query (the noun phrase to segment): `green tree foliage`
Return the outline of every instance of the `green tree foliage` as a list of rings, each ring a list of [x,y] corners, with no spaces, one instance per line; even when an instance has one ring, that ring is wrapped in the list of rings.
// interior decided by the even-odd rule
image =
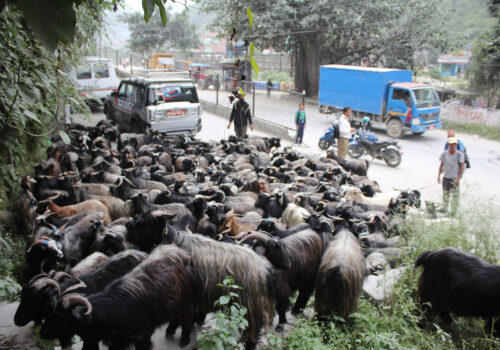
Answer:
[[[451,36],[464,42],[465,43],[473,43],[474,39],[476,38],[484,32],[490,30],[495,24],[495,20],[490,15],[488,9],[488,4],[489,0],[444,0],[439,3],[440,10],[445,14],[447,14],[447,19],[444,24],[446,29],[450,34]]]
[[[2,34],[0,40],[0,198],[8,198],[7,194],[15,194],[19,183],[19,176],[32,168],[33,162],[40,160],[49,135],[60,126],[65,104],[72,103],[76,109],[84,108],[83,100],[67,73],[93,44],[95,35],[98,31],[102,18],[102,7],[94,2],[89,5],[83,5],[76,11],[75,43],[71,45],[59,43],[54,54],[43,47],[33,35],[25,20],[21,11],[16,6],[9,4],[0,11],[0,30]]]
[[[473,50],[472,64],[468,70],[468,73],[473,89],[480,92],[486,92],[488,95],[487,107],[494,107],[496,103],[500,104],[499,94],[500,86],[500,0],[490,0],[489,8],[491,16],[497,21],[496,25],[491,29],[484,33],[476,39]]]
[[[196,26],[189,21],[189,16],[187,10],[183,11],[184,12],[171,14],[170,12],[166,14],[167,24],[163,27],[162,18],[158,10],[151,17],[149,23],[145,23],[140,13],[136,13],[125,15],[123,19],[128,23],[131,33],[131,38],[129,44],[131,50],[135,52],[149,53],[174,47],[183,51],[196,48],[201,44],[196,33]]]
[[[51,51],[54,51],[59,43],[68,44],[72,44],[75,38],[77,22],[78,11],[81,7],[107,9],[113,8],[116,12],[121,0],[16,0],[0,0],[0,10],[9,5],[15,6],[21,9],[21,13],[28,26],[42,44]],[[165,5],[168,0],[142,0],[142,4],[144,13],[144,19],[147,23],[157,8],[164,26],[167,24],[167,17]]]
[[[356,0],[352,1],[338,0],[280,0],[265,3],[255,0],[244,2],[212,0],[199,0],[206,11],[215,13],[217,17],[214,23],[214,28],[222,31],[229,36],[234,26],[239,30],[241,39],[252,41],[259,47],[272,47],[277,50],[291,52],[294,58],[295,66],[295,84],[298,90],[304,90],[309,94],[317,93],[319,78],[319,65],[324,64],[360,64],[362,60],[368,60],[372,65],[379,64],[400,68],[412,68],[414,64],[413,54],[418,49],[434,48],[445,49],[450,43],[442,29],[437,0]],[[249,24],[245,14],[246,5],[251,8],[255,17],[253,29],[249,30]]]

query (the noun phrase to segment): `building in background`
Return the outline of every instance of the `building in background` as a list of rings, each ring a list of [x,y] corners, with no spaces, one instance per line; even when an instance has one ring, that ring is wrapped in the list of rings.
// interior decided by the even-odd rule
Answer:
[[[204,52],[202,53],[211,52],[225,52],[226,48],[226,38],[218,38],[218,33],[212,32],[204,32],[198,35],[202,44],[194,52]]]
[[[460,77],[464,76],[466,70],[468,66],[470,57],[468,56],[441,55],[438,59],[439,68],[442,76],[455,76]]]

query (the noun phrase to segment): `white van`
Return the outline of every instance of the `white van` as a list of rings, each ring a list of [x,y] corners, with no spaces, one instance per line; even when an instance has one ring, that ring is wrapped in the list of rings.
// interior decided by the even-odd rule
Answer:
[[[106,96],[117,90],[119,82],[115,70],[113,63],[107,58],[93,57],[88,56],[83,58],[85,63],[78,67],[73,73],[73,77],[81,88],[81,92],[89,104],[102,104],[104,101]]]

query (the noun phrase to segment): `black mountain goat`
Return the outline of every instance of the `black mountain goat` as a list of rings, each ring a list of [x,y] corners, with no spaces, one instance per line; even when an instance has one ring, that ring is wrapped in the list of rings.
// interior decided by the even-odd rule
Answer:
[[[18,326],[24,326],[33,320],[36,323],[40,323],[45,316],[51,311],[53,306],[60,294],[69,288],[83,281],[85,284],[85,288],[79,288],[79,291],[84,292],[88,295],[102,290],[110,283],[126,274],[146,258],[146,254],[135,250],[128,250],[119,253],[110,258],[94,270],[81,274],[78,278],[71,274],[61,272],[57,272],[49,274],[41,274],[34,277],[23,287],[21,294],[21,300],[14,318],[14,323]]]
[[[136,349],[152,349],[151,336],[156,328],[164,323],[171,322],[182,325],[182,336],[179,345],[184,346],[189,343],[194,314],[193,277],[190,265],[190,257],[185,251],[171,245],[164,245],[159,247],[144,261],[131,272],[107,286],[105,290],[87,297],[74,293],[65,294],[58,300],[53,312],[48,315],[42,325],[41,336],[46,339],[61,338],[76,333],[85,341],[84,349],[97,349],[100,339],[109,344],[109,349],[124,349],[129,344],[134,344]]]
[[[296,315],[304,309],[309,299],[313,292],[323,249],[323,243],[319,235],[310,229],[306,229],[282,239],[275,239],[261,232],[252,233],[241,240],[240,244],[249,239],[256,239],[263,243],[265,250],[264,254],[272,264],[278,267],[275,262],[276,256],[280,258],[281,250],[289,258],[290,262],[289,267],[280,271],[285,284],[280,286],[280,290],[277,294],[277,303],[276,308],[278,312],[280,324],[287,322],[286,315],[286,311],[290,304],[289,298],[296,290],[300,291],[297,300],[292,310],[292,314]]]
[[[421,254],[415,262],[415,267],[422,267],[423,271],[419,281],[418,292],[419,301],[425,312],[425,316],[428,317],[435,313],[445,322],[451,322],[450,313],[460,316],[480,317],[486,320],[486,332],[490,334],[493,319],[500,316],[500,266],[493,265],[481,260],[473,255],[465,253],[455,248],[449,247],[433,251],[428,251]],[[494,332],[500,336],[500,320],[496,320]],[[425,304],[430,302],[430,308]]]

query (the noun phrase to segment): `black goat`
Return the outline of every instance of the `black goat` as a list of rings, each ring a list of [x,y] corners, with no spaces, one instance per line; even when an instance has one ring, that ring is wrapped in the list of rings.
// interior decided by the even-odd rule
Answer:
[[[281,239],[272,238],[260,232],[252,233],[241,240],[240,244],[252,238],[257,239],[262,243],[265,250],[263,254],[275,267],[280,268],[280,276],[282,281],[277,288],[277,302],[276,306],[279,316],[279,324],[287,323],[286,311],[290,305],[289,297],[298,289],[299,293],[296,303],[292,309],[292,314],[296,315],[304,309],[309,299],[313,292],[323,249],[323,244],[319,235],[310,229],[306,229]]]
[[[102,290],[110,283],[126,274],[146,258],[146,254],[135,250],[128,250],[115,255],[92,271],[87,272],[76,278],[71,273],[57,272],[50,274],[41,274],[34,277],[23,287],[21,294],[21,300],[14,318],[14,323],[18,326],[24,326],[31,321],[38,323],[49,313],[60,294],[70,287],[78,284],[81,282],[85,282],[85,287],[81,286],[78,290],[89,295]]]
[[[415,262],[415,267],[422,267],[423,271],[419,281],[418,292],[419,301],[425,312],[425,317],[429,317],[436,312],[444,322],[451,322],[450,313],[460,316],[479,317],[486,320],[486,332],[490,334],[494,318],[500,317],[500,266],[493,265],[481,260],[473,255],[465,253],[455,248],[449,247],[433,251],[428,251],[421,254]],[[497,319],[494,331],[496,335],[500,335],[500,323]],[[431,307],[426,306],[430,301]]]
[[[133,342],[136,349],[151,349],[151,337],[155,328],[167,322],[181,324],[183,329],[180,346],[188,345],[193,321],[194,307],[194,297],[193,276],[190,264],[190,257],[185,251],[173,246],[164,245],[158,248],[140,265],[127,275],[109,285],[104,291],[86,297],[73,293],[63,295],[58,301],[53,312],[47,316],[42,326],[41,335],[43,339],[63,338],[76,333],[84,340],[86,349],[97,349],[99,341],[103,340],[109,344],[110,349],[122,349]]]

